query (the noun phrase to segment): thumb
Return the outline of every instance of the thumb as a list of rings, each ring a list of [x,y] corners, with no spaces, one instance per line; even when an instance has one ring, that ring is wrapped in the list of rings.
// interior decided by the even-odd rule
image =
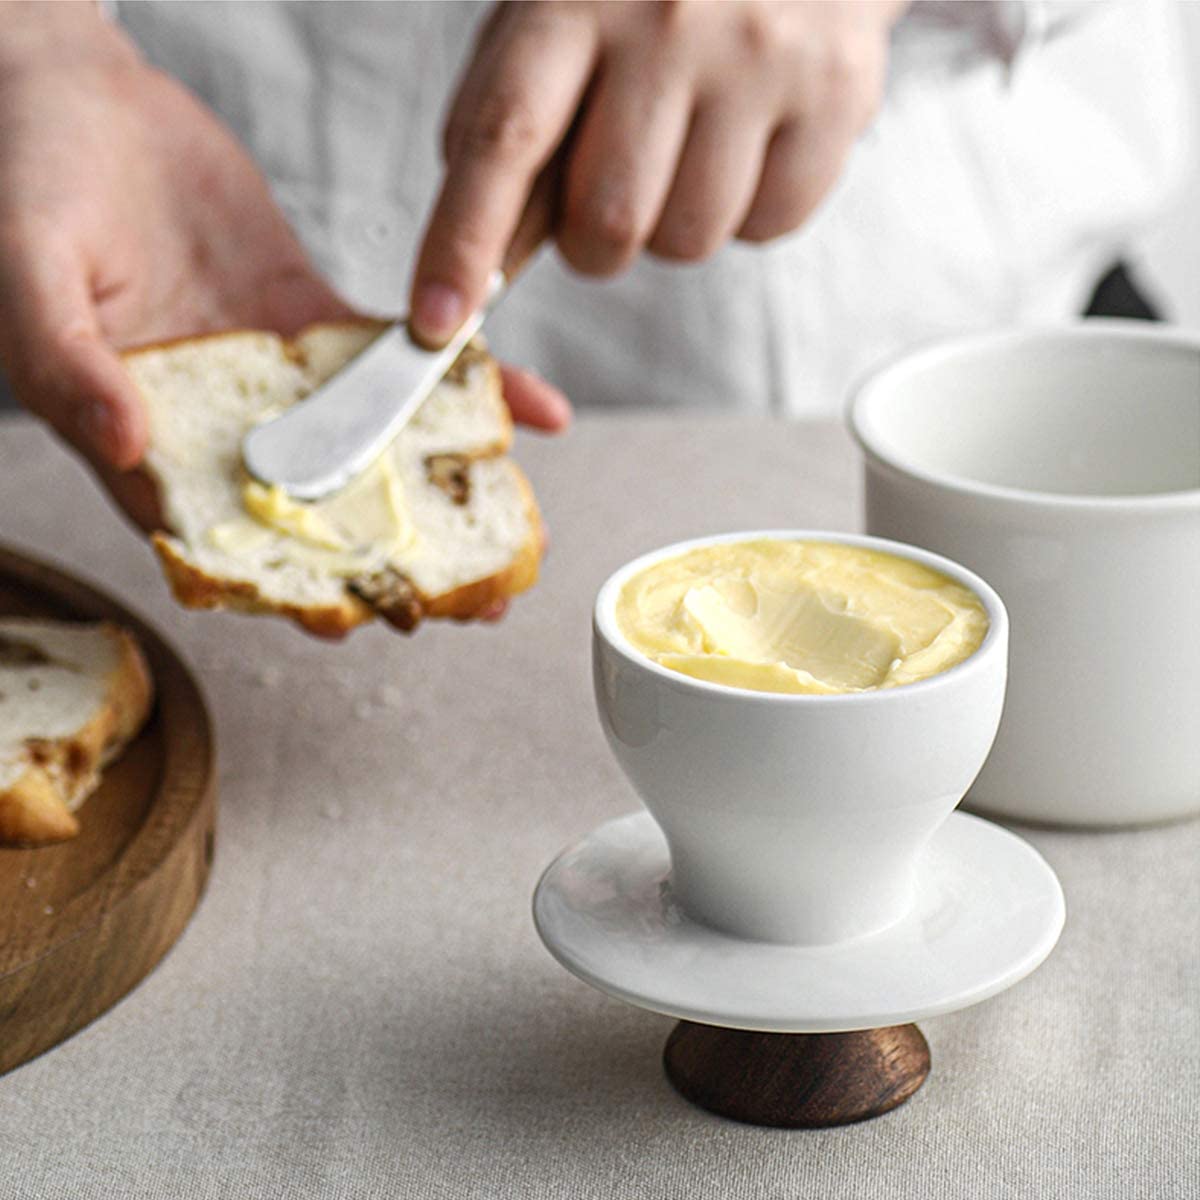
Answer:
[[[6,238],[0,248],[0,356],[17,398],[31,411],[46,419],[60,434],[94,464],[122,470],[135,466],[141,459],[146,443],[146,419],[136,388],[117,354],[102,335],[83,258],[62,238],[26,234],[20,238]]]

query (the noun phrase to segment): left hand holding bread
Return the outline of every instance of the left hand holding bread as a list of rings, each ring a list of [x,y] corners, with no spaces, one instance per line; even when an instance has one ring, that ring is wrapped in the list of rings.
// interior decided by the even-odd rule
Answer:
[[[217,330],[246,328],[292,335],[309,324],[347,318],[351,311],[317,273],[272,197],[265,177],[228,129],[186,89],[144,61],[131,41],[92,4],[13,3],[4,4],[4,35],[0,40],[0,361],[17,397],[86,457],[123,508],[144,528],[161,524],[154,490],[138,470],[147,442],[147,416],[118,352],[125,348]],[[515,418],[549,430],[565,425],[570,411],[562,394],[526,372],[504,373],[505,394]]]

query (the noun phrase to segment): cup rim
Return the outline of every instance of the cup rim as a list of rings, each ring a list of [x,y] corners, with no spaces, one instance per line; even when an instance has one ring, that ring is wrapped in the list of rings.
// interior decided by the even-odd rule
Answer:
[[[908,455],[884,448],[877,412],[890,385],[898,375],[946,360],[970,356],[984,349],[1052,342],[1152,343],[1185,348],[1200,353],[1200,332],[1119,318],[1090,318],[1086,321],[1025,328],[1001,328],[971,335],[942,338],[900,352],[870,371],[852,390],[846,413],[849,430],[866,458],[897,473],[963,496],[988,498],[1026,506],[1053,509],[1092,510],[1106,513],[1189,510],[1200,507],[1200,488],[1114,495],[1044,491],[978,481],[964,475],[917,466]]]
[[[939,688],[952,687],[966,675],[988,669],[996,654],[1005,655],[1009,619],[1003,602],[993,588],[973,572],[954,561],[919,547],[869,535],[822,530],[786,529],[765,529],[718,533],[675,542],[641,554],[614,571],[600,587],[593,609],[593,635],[630,663],[658,677],[673,688],[748,703],[796,705],[881,704],[904,702],[904,697],[915,698]],[[989,624],[982,642],[967,658],[938,674],[896,687],[849,693],[819,694],[772,692],[741,688],[699,679],[658,664],[631,644],[619,628],[616,618],[616,602],[625,583],[642,569],[701,547],[764,540],[824,542],[881,551],[918,563],[939,572],[970,590],[983,604]]]

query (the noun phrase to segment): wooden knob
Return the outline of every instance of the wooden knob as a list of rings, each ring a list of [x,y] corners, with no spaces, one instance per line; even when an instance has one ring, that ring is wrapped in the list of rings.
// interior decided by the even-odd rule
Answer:
[[[723,1117],[755,1125],[785,1128],[815,1128],[849,1124],[878,1116],[902,1104],[919,1089],[930,1071],[930,1052],[924,1036],[914,1024],[843,1033],[815,1034],[786,1034],[743,1031],[681,1021],[664,1045],[664,1066],[670,1082],[689,1101]]]

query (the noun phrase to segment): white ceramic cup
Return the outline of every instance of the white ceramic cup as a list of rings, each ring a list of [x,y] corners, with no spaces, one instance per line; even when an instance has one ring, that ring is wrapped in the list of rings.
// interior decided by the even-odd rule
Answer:
[[[986,578],[1003,597],[1013,625],[1008,700],[995,748],[968,797],[968,805],[1008,817],[1061,824],[1106,825],[1161,821],[1200,811],[1200,336],[1136,323],[1092,322],[1055,330],[1006,332],[957,340],[914,352],[874,374],[851,399],[850,425],[866,455],[866,519],[869,532],[921,545],[960,561]]]
[[[970,572],[934,554],[874,538],[804,531],[768,531],[717,536],[672,545],[639,558],[616,572],[600,589],[594,612],[594,681],[600,719],[616,758],[664,833],[671,853],[673,897],[692,918],[742,938],[793,944],[826,944],[876,932],[900,920],[910,908],[920,851],[957,804],[988,754],[1000,719],[1006,676],[1007,618],[997,593]],[[647,566],[700,546],[767,538],[834,542],[889,552],[939,570],[977,594],[991,624],[976,653],[944,673],[902,687],[854,694],[796,695],[744,690],[699,680],[660,666],[634,648],[617,627],[616,603],[624,583]]]

